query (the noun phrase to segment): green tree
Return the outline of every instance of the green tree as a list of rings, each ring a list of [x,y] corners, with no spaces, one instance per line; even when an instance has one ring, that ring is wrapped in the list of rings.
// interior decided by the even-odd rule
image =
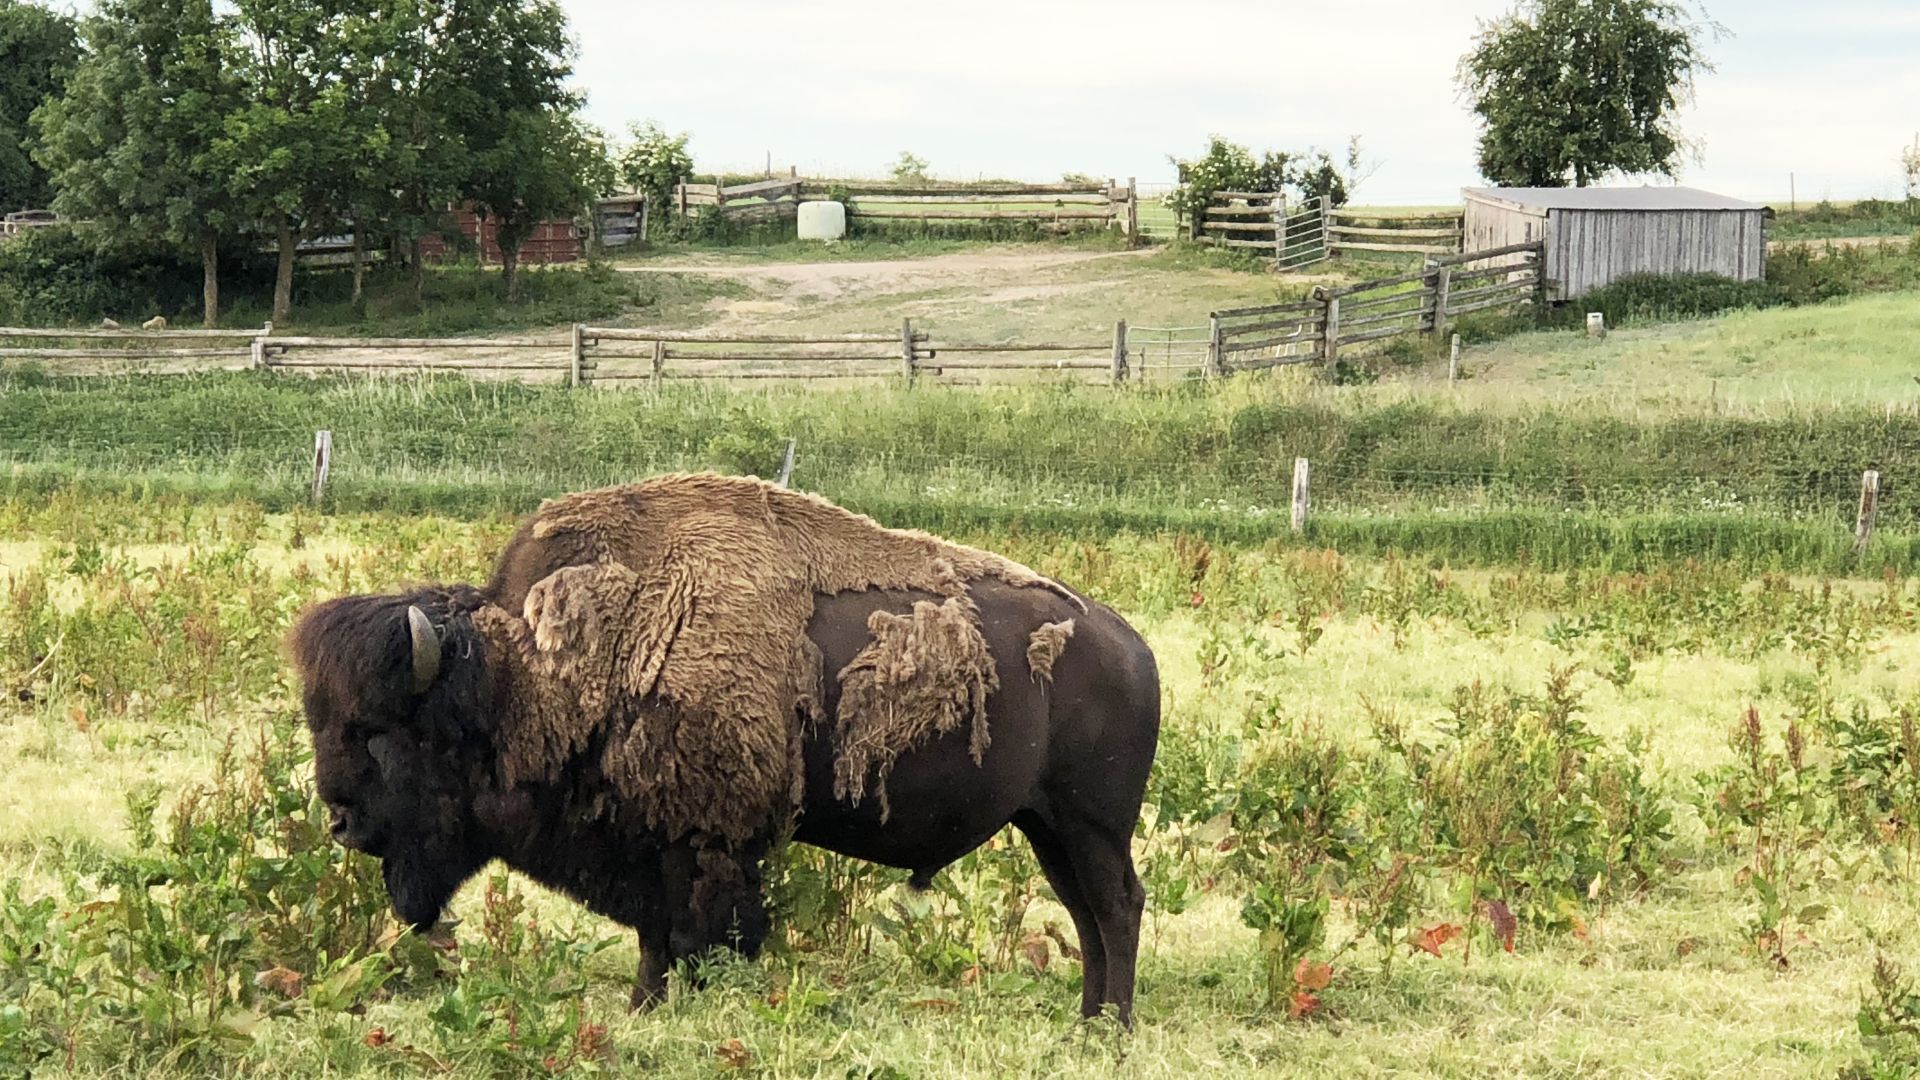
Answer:
[[[0,0],[0,212],[47,206],[53,196],[47,172],[35,163],[30,153],[30,116],[42,103],[59,94],[80,57],[76,23],[73,18],[21,0]]]
[[[1479,169],[1490,183],[1516,186],[1587,186],[1612,173],[1673,175],[1687,146],[1673,116],[1690,99],[1696,74],[1713,71],[1703,48],[1720,28],[1694,21],[1688,9],[1675,0],[1522,0],[1517,11],[1481,26],[1471,50],[1462,58],[1456,79],[1480,120]]]
[[[575,217],[595,195],[610,185],[611,177],[603,140],[571,114],[557,109],[511,111],[503,119],[502,136],[477,159],[477,169],[468,191],[476,210],[494,221],[509,302],[520,300],[519,252],[523,243],[543,220]]]
[[[93,220],[100,243],[154,241],[198,252],[203,266],[203,318],[209,327],[219,319],[219,242],[236,227],[214,148],[230,113],[238,106],[237,86],[224,64],[225,30],[214,16],[211,0],[105,0],[81,28],[87,51],[59,97],[50,99],[32,115],[39,142],[34,157],[48,171],[55,194],[53,208],[66,216]]]
[[[450,165],[458,195],[497,224],[509,299],[519,299],[518,248],[540,219],[577,213],[608,174],[604,150],[575,118],[581,98],[566,86],[572,54],[564,14],[552,0],[447,0],[446,17],[441,21],[427,82],[427,98],[445,137],[464,152]]]
[[[296,252],[300,240],[339,227],[358,184],[368,182],[367,161],[379,162],[385,147],[385,130],[352,92],[344,75],[355,69],[353,20],[371,14],[355,0],[318,5],[308,0],[235,0],[230,65],[242,88],[245,102],[228,116],[215,148],[233,207],[274,238],[278,256],[271,318],[277,323],[290,317]]]
[[[666,208],[672,206],[675,188],[689,179],[693,171],[693,161],[687,149],[689,134],[670,135],[654,121],[643,124],[630,124],[628,141],[617,153],[615,167],[618,178],[636,192],[645,196],[656,219],[663,219]]]
[[[929,180],[928,169],[930,165],[927,161],[908,151],[903,151],[890,167],[890,174],[893,181],[905,183],[923,183]]]

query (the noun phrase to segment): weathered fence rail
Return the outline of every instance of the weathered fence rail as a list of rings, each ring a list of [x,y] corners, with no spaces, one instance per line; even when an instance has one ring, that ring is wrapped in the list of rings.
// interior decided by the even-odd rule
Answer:
[[[1331,363],[1345,347],[1412,333],[1444,333],[1451,319],[1474,312],[1543,302],[1540,242],[1432,258],[1418,271],[1336,288],[1319,288],[1305,300],[1213,312],[1205,329],[1198,327],[1133,328],[1118,321],[1110,339],[981,342],[929,334],[904,321],[897,331],[839,334],[733,334],[574,325],[566,334],[462,338],[343,337],[276,334],[272,326],[231,330],[0,328],[0,360],[68,361],[71,374],[193,370],[214,366],[267,370],[453,372],[526,378],[544,375],[573,386],[649,384],[688,379],[769,380],[866,379],[979,383],[1051,372],[1116,385],[1154,375],[1184,377],[1196,368],[1205,378],[1302,362]]]
[[[1428,214],[1394,214],[1342,208],[1329,211],[1327,229],[1330,248],[1334,254],[1353,252],[1447,255],[1460,253],[1463,245],[1464,221],[1463,212],[1451,211]]]
[[[952,224],[1018,222],[1049,225],[1062,230],[1081,227],[1120,228],[1136,240],[1140,234],[1137,185],[1134,180],[1067,184],[967,184],[808,180],[794,176],[739,185],[681,184],[675,189],[674,208],[681,214],[716,213],[733,220],[756,222],[793,219],[801,202],[831,200],[843,202],[850,221],[899,221]]]
[[[1451,319],[1470,313],[1521,305],[1543,310],[1545,282],[1541,275],[1542,243],[1534,242],[1482,251],[1429,257],[1421,270],[1335,288],[1317,287],[1309,299],[1278,304],[1216,311],[1210,317],[1209,373],[1220,374],[1306,362],[1333,363],[1345,347],[1411,334],[1444,335]]]

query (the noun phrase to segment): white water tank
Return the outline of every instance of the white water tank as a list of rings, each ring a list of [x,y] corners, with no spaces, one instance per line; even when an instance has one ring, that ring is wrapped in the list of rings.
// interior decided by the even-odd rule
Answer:
[[[808,201],[800,204],[797,210],[797,226],[799,240],[841,240],[846,234],[846,210],[842,203],[835,201]]]

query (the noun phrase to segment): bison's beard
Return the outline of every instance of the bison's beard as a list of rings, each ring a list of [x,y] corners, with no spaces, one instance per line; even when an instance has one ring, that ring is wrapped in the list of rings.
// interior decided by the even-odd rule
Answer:
[[[426,846],[399,844],[383,858],[382,872],[393,910],[398,917],[418,931],[424,932],[435,924],[457,891],[485,863],[483,859],[436,852]]]

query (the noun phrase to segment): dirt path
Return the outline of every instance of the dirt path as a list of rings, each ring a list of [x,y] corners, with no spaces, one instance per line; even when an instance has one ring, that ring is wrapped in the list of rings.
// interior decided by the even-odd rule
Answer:
[[[830,300],[857,293],[866,295],[923,291],[952,287],[978,287],[984,282],[1010,278],[1031,281],[1032,272],[1103,260],[1135,258],[1152,253],[1152,248],[1115,252],[1042,250],[1007,248],[953,253],[917,259],[754,264],[695,258],[616,267],[623,273],[701,273],[752,283],[768,294],[762,300]]]

